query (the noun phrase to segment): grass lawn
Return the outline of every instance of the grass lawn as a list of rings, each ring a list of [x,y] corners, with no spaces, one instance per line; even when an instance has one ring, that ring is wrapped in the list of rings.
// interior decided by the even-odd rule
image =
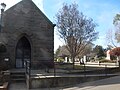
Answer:
[[[55,65],[56,69],[60,69],[69,70],[73,70],[73,66],[74,65],[70,64],[64,63],[66,64],[57,64]],[[75,65],[74,71],[75,70],[84,70],[82,69],[86,68],[86,70],[91,70],[100,69],[104,69],[100,67],[95,67],[85,66],[84,68],[84,65]]]

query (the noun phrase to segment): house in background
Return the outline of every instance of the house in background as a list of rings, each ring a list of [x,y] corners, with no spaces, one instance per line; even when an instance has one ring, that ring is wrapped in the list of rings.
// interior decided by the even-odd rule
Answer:
[[[21,1],[4,12],[3,19],[3,25],[2,30],[0,33],[0,42],[5,45],[6,51],[6,52],[0,54],[0,64],[3,66],[9,66],[9,68],[25,68],[25,61],[30,61],[30,64],[32,68],[38,68],[49,67],[53,67],[54,59],[54,26],[55,26],[41,11],[33,2],[32,0],[23,0]],[[6,63],[7,60],[7,65]]]

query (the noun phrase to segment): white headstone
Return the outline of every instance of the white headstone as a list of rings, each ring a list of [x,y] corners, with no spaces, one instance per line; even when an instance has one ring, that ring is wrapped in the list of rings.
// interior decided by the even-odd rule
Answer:
[[[63,61],[67,63],[67,57],[65,57],[65,61]]]
[[[86,62],[86,56],[83,56],[83,60],[85,64]]]
[[[106,57],[107,60],[111,60],[110,57],[110,50],[109,50],[105,53],[107,54]]]

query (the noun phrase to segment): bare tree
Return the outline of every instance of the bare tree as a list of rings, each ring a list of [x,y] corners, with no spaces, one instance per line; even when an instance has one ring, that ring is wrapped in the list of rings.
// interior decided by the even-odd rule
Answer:
[[[77,56],[80,60],[83,56],[88,55],[92,52],[92,51],[94,44],[92,43],[87,44],[89,45],[85,45],[87,46],[81,51],[82,52],[78,54]]]
[[[78,11],[78,5],[74,3],[74,4],[69,5],[65,4],[63,4],[63,6],[57,14],[56,16],[57,24],[58,31],[60,38],[62,38],[64,41],[66,45],[67,50],[68,50],[71,55],[71,58],[73,62],[73,70],[74,68],[75,57],[79,54],[82,53],[87,45],[93,41],[96,40],[97,36],[98,36],[98,32],[95,31],[95,27],[97,26],[93,21],[93,19],[89,18],[88,18],[84,15]]]
[[[107,31],[106,36],[106,41],[108,45],[109,46],[113,46],[110,48],[115,47],[117,47],[117,45],[120,41],[120,14],[116,14],[116,15],[113,20],[113,25],[114,23],[115,29],[114,30],[110,29]]]
[[[107,43],[108,46],[117,47],[117,43],[115,39],[115,34],[112,29],[109,29],[106,34],[106,39],[105,39]]]

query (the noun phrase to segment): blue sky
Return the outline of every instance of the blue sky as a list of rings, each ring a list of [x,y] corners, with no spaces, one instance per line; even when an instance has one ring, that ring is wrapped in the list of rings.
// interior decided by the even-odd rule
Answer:
[[[97,39],[94,43],[98,45],[103,45],[101,46],[106,47],[107,45],[106,38],[106,34],[108,30],[113,28],[114,27],[112,23],[113,23],[113,19],[116,14],[120,12],[120,0],[33,0],[33,1],[45,14],[54,24],[55,22],[55,16],[59,9],[62,7],[63,3],[67,3],[70,4],[74,2],[76,2],[77,3],[79,7],[78,10],[88,17],[92,18],[94,21],[94,22],[98,24],[98,27],[96,28],[96,31],[100,32],[99,33],[99,39]],[[58,36],[56,34],[57,29],[55,28],[54,46],[55,51],[58,47],[58,46],[63,44],[62,40],[60,40]],[[0,4],[1,3],[3,2],[7,4],[6,10],[7,9],[15,4],[20,1],[22,0],[0,0]]]

